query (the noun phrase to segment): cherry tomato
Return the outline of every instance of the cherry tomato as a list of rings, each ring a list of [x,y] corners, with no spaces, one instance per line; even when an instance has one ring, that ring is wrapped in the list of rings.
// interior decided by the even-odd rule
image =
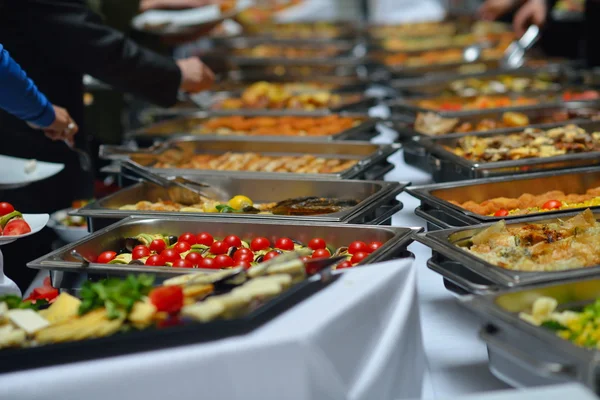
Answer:
[[[377,251],[383,244],[382,242],[374,241],[375,242],[371,242],[368,246],[368,252],[371,253]]]
[[[254,254],[250,253],[240,253],[239,251],[235,253],[234,254],[233,258],[234,262],[245,261],[250,262],[254,261]]]
[[[234,265],[234,260],[230,257],[226,255],[219,255],[214,258],[215,265],[219,268],[226,268],[233,267]]]
[[[180,255],[176,250],[172,249],[166,249],[160,254],[166,262],[168,262],[172,263],[182,258],[181,257]]]
[[[313,250],[325,249],[326,247],[326,243],[324,239],[320,238],[314,238],[309,242],[308,247]]]
[[[239,248],[242,247],[242,242],[240,238],[234,235],[229,235],[222,241],[228,245],[228,247],[235,247]]]
[[[197,244],[201,244],[206,246],[210,246],[214,243],[214,238],[209,233],[203,232],[196,236],[196,242]]]
[[[25,220],[21,219],[14,219],[9,222],[5,226],[3,231],[3,235],[8,236],[16,236],[25,234],[31,232],[31,228]]]
[[[158,254],[165,250],[166,246],[166,244],[164,240],[160,239],[156,239],[151,242],[151,243],[149,247],[151,251],[152,251]]]
[[[254,239],[253,239],[250,246],[253,251],[259,251],[267,249],[271,247],[270,241],[266,238],[262,237],[258,237]]]
[[[318,258],[327,258],[331,256],[329,250],[325,249],[318,249],[313,252],[312,257],[313,259]]]
[[[283,250],[294,250],[294,244],[292,240],[284,237],[285,238],[280,238],[276,241],[275,246],[275,248]]]
[[[58,297],[59,293],[58,289],[53,288],[52,286],[44,286],[33,289],[33,290],[26,300],[31,301],[35,303],[36,300],[43,300],[50,301]]]
[[[0,202],[0,216],[3,216],[11,213],[15,211],[14,207],[9,203],[5,202]]]
[[[349,261],[345,261],[337,265],[335,269],[344,269],[351,268],[353,266],[351,262]]]
[[[219,255],[226,254],[230,246],[229,246],[225,243],[221,241],[215,241],[210,247],[210,252],[215,255]]]
[[[251,266],[250,262],[246,261],[237,261],[234,266],[235,267],[244,267],[242,268],[247,269],[251,268]]]
[[[195,235],[189,232],[186,232],[179,237],[178,242],[185,242],[191,244],[189,245],[193,245],[197,243],[197,240]]]
[[[157,311],[166,312],[170,314],[176,313],[183,307],[184,301],[184,297],[182,287],[175,285],[170,286],[161,286],[154,289],[150,292],[148,296],[152,304],[156,307]]]
[[[166,260],[160,255],[156,254],[147,258],[146,262],[145,260],[145,265],[152,266],[166,266]]]
[[[196,252],[189,252],[185,258],[185,260],[186,260],[192,263],[193,266],[199,266],[203,258],[201,254]]]
[[[351,254],[355,254],[361,252],[367,253],[369,250],[369,248],[366,243],[365,243],[361,241],[355,241],[350,244],[348,248],[348,252]]]
[[[510,215],[509,214],[508,210],[504,209],[500,209],[494,213],[494,216],[498,217],[502,217]]]
[[[105,264],[110,262],[111,261],[116,258],[117,254],[116,252],[112,251],[105,251],[99,255],[96,262]]]
[[[188,251],[191,250],[191,245],[187,242],[177,242],[172,248],[180,254]]]
[[[175,268],[192,268],[194,267],[193,263],[186,259],[179,259],[179,260],[174,261],[172,266]]]
[[[281,254],[275,251],[271,251],[267,253],[266,253],[263,258],[263,262],[270,260],[280,255]]]
[[[209,269],[219,269],[219,268],[216,264],[214,259],[210,258],[204,258],[199,265],[200,268]]]
[[[132,252],[132,257],[135,261],[136,260],[150,256],[151,253],[149,248],[145,246],[141,245],[139,245],[134,248]]]
[[[356,264],[360,262],[364,259],[369,256],[369,254],[365,252],[357,252],[356,254],[355,252],[350,261],[351,261],[352,264]]]
[[[556,200],[550,200],[543,204],[542,208],[545,209],[558,209],[562,207],[562,203],[560,201]]]
[[[306,263],[312,258],[308,256],[303,256],[301,258],[300,256],[300,260],[304,263]]]
[[[241,247],[237,250],[236,251],[234,254],[234,259],[236,255],[247,254],[252,255],[253,257],[254,253],[250,249]]]

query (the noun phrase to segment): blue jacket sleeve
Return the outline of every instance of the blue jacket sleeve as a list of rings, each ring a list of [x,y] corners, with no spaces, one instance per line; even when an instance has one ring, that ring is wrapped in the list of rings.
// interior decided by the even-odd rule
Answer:
[[[0,107],[6,111],[25,121],[30,122],[42,127],[46,127],[52,124],[55,119],[55,115],[52,105],[20,67],[10,56],[0,43]]]

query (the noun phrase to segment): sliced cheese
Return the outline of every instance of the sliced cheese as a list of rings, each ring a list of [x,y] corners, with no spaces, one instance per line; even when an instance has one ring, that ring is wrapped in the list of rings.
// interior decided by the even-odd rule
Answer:
[[[282,292],[282,286],[275,282],[267,282],[263,281],[253,285],[245,285],[241,287],[234,289],[232,293],[238,293],[243,295],[247,295],[254,299],[259,298],[270,297],[275,296]]]
[[[57,298],[54,302],[43,315],[51,324],[59,323],[77,316],[81,301],[77,298],[67,293],[63,292]]]
[[[30,335],[44,328],[48,327],[50,323],[35,311],[30,309],[13,309],[8,312],[8,318],[13,324],[19,328],[23,329],[26,333]]]
[[[8,347],[12,347],[19,346],[25,343],[26,339],[26,334],[24,330],[20,329],[15,329],[12,325],[8,324],[0,327],[0,349]]]
[[[154,316],[156,312],[156,308],[153,304],[145,302],[136,302],[133,307],[128,317],[129,321],[137,325],[147,325],[151,323]]]
[[[221,315],[225,310],[225,306],[221,302],[217,301],[210,301],[208,300],[203,302],[190,305],[182,308],[181,313],[184,316],[189,317],[201,322],[206,322],[211,321],[215,319]]]

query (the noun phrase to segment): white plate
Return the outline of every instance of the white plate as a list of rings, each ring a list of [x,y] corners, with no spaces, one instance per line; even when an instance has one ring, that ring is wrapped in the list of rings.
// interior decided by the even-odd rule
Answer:
[[[66,243],[71,243],[77,241],[81,239],[89,234],[87,227],[77,227],[67,226],[61,223],[60,221],[66,218],[69,212],[73,211],[75,209],[69,208],[62,210],[58,211],[52,214],[48,223],[48,227],[54,230],[57,235]]]
[[[34,234],[40,231],[45,227],[49,220],[49,214],[23,214],[23,218],[29,225],[32,231],[24,235],[12,236],[0,236],[0,246],[6,244],[11,243],[17,240]]]
[[[52,163],[40,161],[36,161],[36,169],[30,173],[25,172],[25,167],[30,160],[2,155],[0,155],[0,179],[0,189],[10,189],[25,186],[33,182],[45,179],[54,175],[60,172],[64,169],[64,164],[56,163]]]

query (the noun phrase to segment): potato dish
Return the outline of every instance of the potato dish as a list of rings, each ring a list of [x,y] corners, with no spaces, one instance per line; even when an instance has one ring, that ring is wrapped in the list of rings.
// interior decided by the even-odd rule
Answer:
[[[557,222],[520,224],[513,226],[507,226],[504,220],[498,222],[474,235],[465,248],[470,253],[492,264],[505,269],[521,271],[558,271],[596,266],[600,264],[600,225],[596,220],[592,212],[588,209],[583,212],[567,220],[556,219]]]
[[[576,153],[600,151],[600,132],[589,133],[577,125],[568,125],[546,130],[529,128],[521,133],[483,137],[471,136],[461,137],[455,147],[443,146],[449,151],[468,160],[476,162],[492,162],[514,160],[529,158],[543,158]]]
[[[387,55],[383,57],[383,63],[388,66],[395,67],[402,67],[413,68],[441,64],[452,64],[464,62],[463,49],[448,49],[446,50],[434,50],[428,51],[415,55],[403,52]],[[502,57],[509,43],[501,43],[494,47],[482,49],[481,60],[497,60]]]

